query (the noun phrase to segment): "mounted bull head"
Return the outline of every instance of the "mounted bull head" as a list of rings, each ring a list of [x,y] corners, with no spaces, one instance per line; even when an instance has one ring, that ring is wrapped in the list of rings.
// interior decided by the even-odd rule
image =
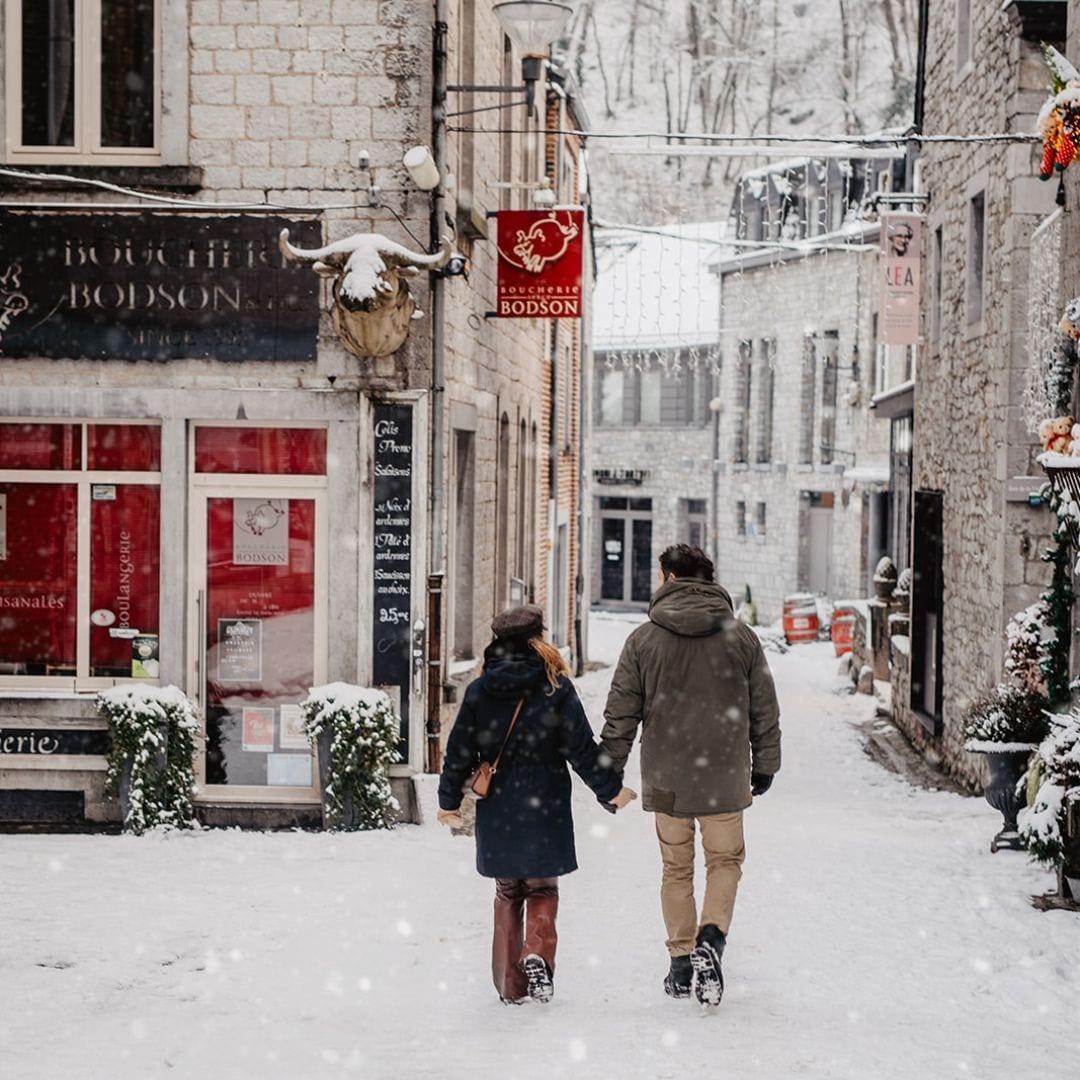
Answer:
[[[411,319],[421,317],[406,280],[423,269],[436,270],[446,265],[452,254],[451,243],[444,238],[441,251],[434,254],[417,254],[376,233],[359,233],[318,249],[300,249],[289,244],[289,229],[283,229],[279,237],[279,248],[287,260],[311,266],[318,275],[334,279],[332,317],[336,332],[347,350],[358,357],[382,357],[394,353],[407,339]]]

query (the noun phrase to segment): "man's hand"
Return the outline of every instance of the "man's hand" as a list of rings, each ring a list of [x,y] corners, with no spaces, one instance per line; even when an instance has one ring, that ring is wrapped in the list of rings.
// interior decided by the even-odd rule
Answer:
[[[437,813],[438,822],[443,825],[452,828],[463,828],[463,823],[462,814],[460,810],[447,810],[439,809]]]
[[[769,774],[752,772],[751,777],[751,792],[753,796],[760,796],[767,792],[770,788],[773,782],[773,775]]]

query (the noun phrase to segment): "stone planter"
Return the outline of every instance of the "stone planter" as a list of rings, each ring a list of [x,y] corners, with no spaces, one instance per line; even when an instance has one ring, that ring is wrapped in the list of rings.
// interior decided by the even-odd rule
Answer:
[[[319,732],[316,742],[316,748],[319,773],[323,824],[324,829],[336,828],[337,829],[352,830],[358,827],[357,815],[355,811],[351,792],[346,793],[343,802],[343,811],[339,820],[331,821],[328,815],[328,808],[325,796],[326,787],[331,775],[332,764],[331,759],[331,747],[333,732],[328,727]]]
[[[1069,806],[1065,818],[1063,841],[1064,851],[1062,861],[1058,867],[1058,891],[1064,897],[1080,905],[1080,802],[1072,801]]]
[[[1002,814],[1003,827],[992,840],[990,846],[992,853],[1001,850],[1023,850],[1023,844],[1018,833],[1017,814],[1024,805],[1024,798],[1017,793],[1017,786],[1027,769],[1031,750],[1025,750],[985,753],[989,773],[983,790],[987,802]]]
[[[132,765],[130,759],[125,761],[119,777],[118,796],[122,824],[126,830],[131,805],[130,794]],[[157,725],[161,746],[156,755],[155,766],[158,773],[163,772],[167,766],[168,752],[168,721],[161,721]]]

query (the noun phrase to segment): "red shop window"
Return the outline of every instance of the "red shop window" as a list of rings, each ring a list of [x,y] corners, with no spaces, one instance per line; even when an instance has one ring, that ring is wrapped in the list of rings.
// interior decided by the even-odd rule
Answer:
[[[326,429],[229,427],[196,427],[195,432],[195,471],[203,473],[267,474],[286,475],[326,475]]]
[[[9,423],[0,423],[0,469],[47,470],[81,470],[81,424],[43,423]]]
[[[123,424],[89,424],[87,432],[87,447],[88,469],[103,471],[160,471],[161,428],[155,425]]]
[[[77,490],[74,484],[25,483],[0,482],[0,673],[23,675],[74,675],[76,671],[77,519]]]
[[[131,484],[123,485],[97,485],[91,504],[91,598],[90,675],[98,677],[157,677],[160,570],[160,489],[155,486]]]

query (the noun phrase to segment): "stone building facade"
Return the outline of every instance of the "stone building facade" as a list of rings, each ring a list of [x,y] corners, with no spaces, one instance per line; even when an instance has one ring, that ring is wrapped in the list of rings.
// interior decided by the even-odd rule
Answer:
[[[1035,143],[930,143],[922,145],[919,163],[922,190],[928,197],[924,255],[922,359],[915,375],[913,489],[913,585],[910,651],[895,654],[894,718],[925,755],[973,787],[979,780],[980,759],[963,751],[962,718],[966,706],[1001,680],[1007,619],[1036,599],[1048,580],[1047,566],[1039,560],[1053,525],[1049,511],[1028,506],[1028,493],[1042,484],[1033,457],[1039,448],[1021,410],[1027,367],[1026,328],[1032,233],[1054,209],[1055,186],[1038,180],[1039,149]],[[1065,5],[1013,3],[931,5],[926,31],[924,132],[928,135],[961,132],[1033,133],[1049,80],[1038,43],[1063,43]]]
[[[336,680],[387,687],[402,718],[402,755],[394,786],[412,813],[410,774],[437,763],[440,735],[453,719],[456,682],[475,666],[492,614],[514,598],[545,603],[555,639],[574,647],[581,332],[575,321],[493,319],[497,226],[487,212],[528,207],[540,184],[569,206],[583,199],[577,142],[547,132],[547,121],[577,127],[574,85],[555,71],[539,80],[536,111],[527,115],[518,92],[494,96],[502,123],[475,124],[468,110],[493,104],[491,94],[442,87],[519,83],[519,59],[487,4],[398,0],[168,0],[68,7],[4,0],[0,255],[4,319],[0,340],[0,489],[5,528],[0,583],[6,611],[46,604],[29,622],[0,624],[0,728],[18,736],[0,761],[0,817],[103,821],[117,813],[103,798],[103,727],[92,694],[133,677],[130,631],[137,631],[155,664],[136,677],[181,687],[204,708],[207,740],[199,761],[200,815],[207,821],[286,825],[318,820],[318,776],[295,730],[295,704],[311,685]],[[305,249],[373,232],[419,255],[439,250],[443,235],[469,262],[468,278],[420,270],[410,281],[418,312],[403,346],[379,358],[352,355],[334,328],[330,287],[277,254],[278,232],[289,227],[291,242]],[[405,150],[431,145],[442,179],[433,193],[419,189],[401,163]],[[30,573],[40,515],[54,522],[43,573]],[[109,18],[106,51],[94,53],[95,19]],[[31,69],[23,58],[55,47],[56,63]],[[45,734],[50,753],[28,752],[30,733]]]
[[[591,404],[590,500],[593,518],[591,550],[591,603],[605,609],[645,609],[655,587],[659,554],[669,545],[684,541],[712,550],[709,510],[715,433],[710,402],[714,399],[720,351],[718,331],[719,299],[717,281],[707,265],[718,253],[723,229],[716,222],[639,230],[601,230],[599,240]]]
[[[878,190],[877,173],[867,162],[802,161],[763,168],[742,177],[737,187],[729,227],[740,246],[715,266],[721,282],[723,365],[720,379],[714,505],[718,573],[738,593],[748,586],[762,622],[779,620],[786,595],[803,592],[839,600],[867,596],[875,564],[888,549],[888,437],[868,407],[877,385],[879,360],[875,337],[879,226],[856,220],[867,191]]]

